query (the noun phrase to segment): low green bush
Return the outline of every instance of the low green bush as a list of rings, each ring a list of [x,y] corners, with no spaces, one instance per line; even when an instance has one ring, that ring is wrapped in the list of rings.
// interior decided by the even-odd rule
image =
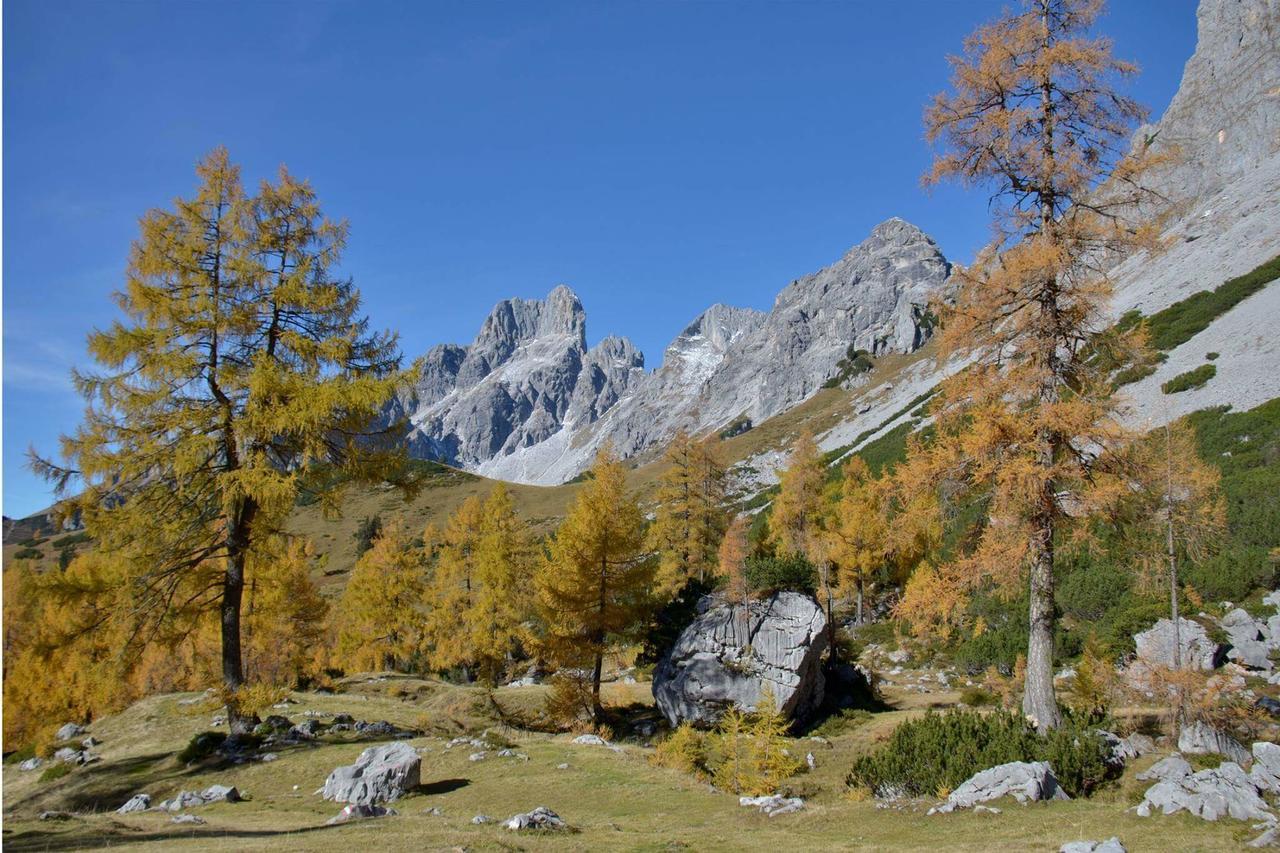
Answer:
[[[76,533],[70,534],[53,540],[53,546],[60,549],[85,543],[90,541],[89,533],[83,531]]]
[[[202,759],[214,753],[227,740],[227,734],[220,732],[206,731],[197,734],[191,738],[187,745],[177,754],[177,758],[180,763],[185,764]]]
[[[1246,597],[1253,590],[1259,588],[1271,588],[1275,573],[1275,566],[1271,563],[1267,548],[1247,545],[1236,545],[1228,547],[1198,563],[1185,565],[1181,577],[1207,600],[1216,601],[1238,601]]]
[[[1187,341],[1206,328],[1217,318],[1280,276],[1280,256],[1263,264],[1247,274],[1229,280],[1213,290],[1200,291],[1151,316],[1146,320],[1151,346],[1156,349],[1168,351]]]
[[[1216,375],[1216,367],[1212,364],[1206,364],[1176,376],[1161,385],[1162,392],[1166,394],[1172,394],[1195,389],[1203,386]]]
[[[1206,353],[1206,359],[1210,361],[1214,361],[1220,357],[1220,353],[1211,351],[1211,352]]]
[[[811,735],[831,738],[846,734],[871,721],[874,715],[865,709],[845,709],[827,718],[808,733]]]
[[[41,774],[38,781],[42,783],[54,781],[64,777],[72,772],[72,766],[68,763],[60,761],[46,768]]]
[[[788,557],[752,556],[746,561],[745,572],[748,585],[753,592],[764,595],[782,591],[793,591],[806,593],[811,595],[815,593],[818,581],[816,568],[807,560],[798,555]]]
[[[974,774],[994,766],[1015,761],[1048,761],[1063,789],[1072,796],[1088,795],[1112,773],[1106,762],[1110,750],[1093,727],[1069,715],[1060,728],[1042,735],[1033,730],[1019,713],[1008,711],[985,712],[958,710],[940,714],[932,712],[900,724],[880,749],[856,759],[845,781],[850,787],[869,790],[878,795],[932,796],[955,789]]]
[[[42,551],[35,548],[22,548],[18,550],[14,554],[15,559],[40,559],[42,555]]]
[[[960,699],[961,703],[975,708],[993,706],[999,704],[999,698],[989,690],[979,687],[967,688],[961,692]]]

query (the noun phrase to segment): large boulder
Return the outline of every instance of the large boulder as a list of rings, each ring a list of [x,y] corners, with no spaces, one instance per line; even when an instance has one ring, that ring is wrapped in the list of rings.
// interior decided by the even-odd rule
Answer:
[[[1229,735],[1202,722],[1197,721],[1184,726],[1179,736],[1178,745],[1179,751],[1186,754],[1215,754],[1222,755],[1240,764],[1249,764],[1251,757],[1249,751],[1241,744]]]
[[[1178,632],[1182,667],[1186,669],[1211,670],[1224,663],[1224,649],[1209,638],[1203,626],[1191,619],[1179,619]],[[1175,665],[1174,647],[1174,626],[1172,620],[1162,619],[1149,629],[1134,636],[1137,660],[1150,665],[1171,668]]]
[[[412,746],[403,742],[394,742],[365,749],[353,765],[341,766],[333,770],[325,782],[323,793],[325,799],[359,805],[368,805],[393,801],[420,786],[420,758]]]
[[[1267,639],[1269,632],[1267,624],[1254,619],[1249,613],[1241,608],[1236,608],[1223,617],[1220,624],[1228,635],[1231,647],[1226,654],[1228,658],[1248,668],[1269,671],[1273,668],[1269,657],[1270,649]]]
[[[812,597],[797,592],[781,592],[762,600],[734,604],[703,598],[704,610],[683,633],[655,669],[652,687],[657,706],[672,725],[688,722],[712,725],[731,707],[747,710],[755,708],[767,691],[771,691],[779,711],[792,718],[804,718],[822,701],[824,685],[820,659],[828,644],[825,615]]]
[[[1280,793],[1280,746],[1269,742],[1255,742],[1252,746],[1253,764],[1250,774],[1250,779],[1259,790],[1274,793]]]
[[[930,814],[937,813],[948,813],[958,808],[971,808],[979,804],[1007,796],[1013,796],[1017,802],[1052,800],[1066,800],[1071,798],[1061,788],[1049,764],[1042,762],[1010,762],[979,772],[956,788],[948,797],[946,803],[930,810]]]
[[[1176,779],[1167,779],[1152,786],[1136,809],[1138,816],[1147,817],[1157,810],[1167,815],[1184,810],[1211,822],[1226,815],[1238,820],[1274,821],[1275,817],[1259,794],[1249,777],[1239,765],[1233,762],[1225,762],[1217,768],[1205,770]]]

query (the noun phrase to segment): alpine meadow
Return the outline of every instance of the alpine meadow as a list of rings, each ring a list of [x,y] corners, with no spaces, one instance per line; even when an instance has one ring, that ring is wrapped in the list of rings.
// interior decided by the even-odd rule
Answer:
[[[4,273],[3,844],[5,849],[384,850],[1212,850],[1280,846],[1280,204],[1280,7],[1275,0],[976,0],[972,3],[396,4],[20,1],[7,4]],[[585,302],[638,336],[587,334]],[[850,243],[816,273],[787,274]],[[672,336],[653,368],[642,352]],[[492,304],[469,344],[455,341]]]

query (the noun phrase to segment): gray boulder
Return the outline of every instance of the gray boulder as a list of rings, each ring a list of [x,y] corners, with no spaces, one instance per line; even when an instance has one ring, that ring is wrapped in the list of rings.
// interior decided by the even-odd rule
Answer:
[[[1142,773],[1137,774],[1137,779],[1141,781],[1175,781],[1191,775],[1193,771],[1189,763],[1180,754],[1173,754],[1159,761]]]
[[[170,812],[177,812],[187,808],[202,806],[217,802],[239,802],[242,798],[237,788],[230,786],[215,784],[199,792],[186,790],[180,792],[175,796],[160,803],[158,808]]]
[[[1236,608],[1223,617],[1220,624],[1228,635],[1231,647],[1227,652],[1227,658],[1247,667],[1268,672],[1274,667],[1269,657],[1271,647],[1268,642],[1269,629],[1267,625],[1256,620],[1246,611],[1241,608]]]
[[[544,806],[539,806],[530,812],[516,815],[504,822],[503,826],[510,831],[530,830],[564,830],[569,827],[557,814]]]
[[[64,747],[55,751],[53,757],[55,760],[66,763],[79,765],[85,763],[85,752],[71,747]]]
[[[799,811],[803,809],[805,804],[803,799],[798,797],[786,798],[776,794],[774,795],[752,797],[746,796],[739,797],[740,806],[753,807],[769,817],[774,817]]]
[[[412,746],[403,742],[394,742],[365,749],[354,764],[337,768],[331,772],[323,787],[324,799],[361,805],[394,801],[420,785],[420,758]]]
[[[82,735],[86,734],[86,730],[83,726],[73,723],[68,723],[60,727],[55,736],[56,741],[69,741]]]
[[[37,757],[33,757],[23,761],[19,765],[19,770],[26,772],[33,771],[40,768],[44,763],[43,759]]]
[[[1136,809],[1138,816],[1146,817],[1158,810],[1167,815],[1183,810],[1211,822],[1225,815],[1238,820],[1254,820],[1273,821],[1275,817],[1259,795],[1249,777],[1239,765],[1233,762],[1225,762],[1217,768],[1201,771],[1178,779],[1161,781],[1150,788]]]
[[[1240,764],[1248,764],[1252,758],[1248,750],[1231,736],[1199,721],[1184,726],[1178,740],[1178,750],[1186,754],[1220,754]]]
[[[1020,803],[1049,800],[1067,800],[1071,798],[1061,788],[1048,762],[1012,762],[981,771],[973,776],[952,792],[943,805],[930,809],[929,813],[948,813],[958,808],[971,808],[979,804],[1011,795]]]
[[[1180,619],[1178,624],[1179,644],[1181,648],[1181,663],[1184,668],[1198,670],[1212,670],[1224,661],[1224,649],[1209,638],[1203,626],[1193,620]],[[1172,668],[1175,664],[1174,649],[1174,626],[1171,620],[1161,619],[1151,628],[1134,636],[1137,660],[1152,665]]]
[[[133,812],[144,811],[150,807],[151,799],[150,795],[143,793],[139,793],[130,798],[130,799],[116,810],[118,814],[125,814]]]
[[[1104,841],[1079,841],[1066,843],[1061,846],[1059,853],[1128,853],[1118,837],[1114,836]]]
[[[824,684],[819,660],[827,645],[826,620],[821,608],[810,596],[786,591],[762,600],[733,605],[705,598],[706,609],[693,621],[655,668],[652,687],[657,706],[673,726],[685,722],[712,725],[731,707],[747,710],[755,708],[767,690],[771,690],[779,711],[792,718],[804,718],[822,701]]]
[[[1252,745],[1253,765],[1250,772],[1250,779],[1259,790],[1274,793],[1280,793],[1280,746],[1269,742],[1256,742]]]

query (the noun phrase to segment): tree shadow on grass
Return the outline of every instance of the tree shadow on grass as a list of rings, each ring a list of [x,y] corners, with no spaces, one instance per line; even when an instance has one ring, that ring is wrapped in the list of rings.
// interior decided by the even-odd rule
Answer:
[[[340,829],[344,824],[313,826],[282,830],[237,830],[211,826],[177,829],[151,833],[113,821],[110,829],[95,827],[83,827],[84,831],[28,830],[4,834],[4,851],[58,851],[150,842],[198,841],[202,837],[213,839],[246,838],[246,847],[251,846],[251,840],[285,836],[302,835],[315,832]],[[307,846],[302,842],[300,850]]]

